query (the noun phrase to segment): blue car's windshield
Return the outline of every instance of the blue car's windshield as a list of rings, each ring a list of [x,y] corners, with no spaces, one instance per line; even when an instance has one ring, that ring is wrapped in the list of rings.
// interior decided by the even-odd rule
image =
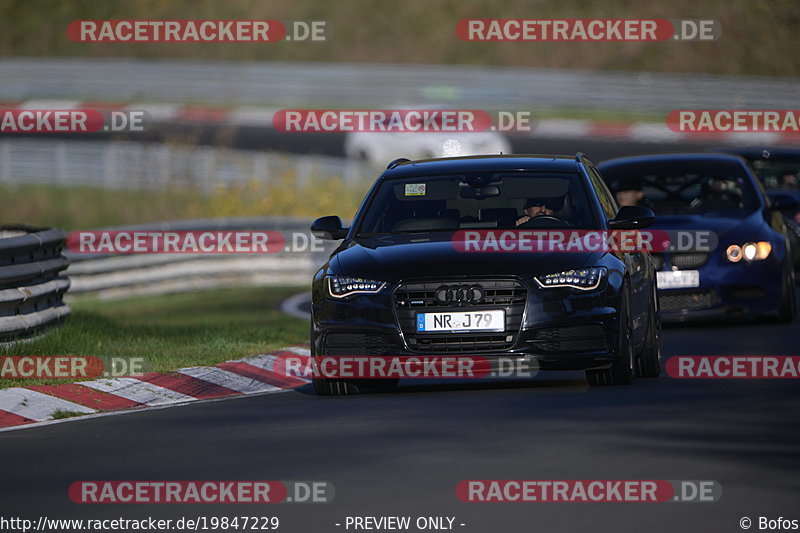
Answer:
[[[601,170],[610,187],[619,198],[621,194],[635,192],[640,204],[651,208],[658,215],[699,215],[740,217],[752,212],[760,206],[758,194],[752,182],[752,178],[738,165],[706,165],[689,163],[680,165],[651,163],[646,165],[639,163],[635,165],[614,165],[604,169],[601,164]]]
[[[767,189],[774,190],[800,191],[800,162],[794,161],[785,162],[778,160],[765,160],[761,159],[750,162],[754,171]]]
[[[530,227],[557,228],[561,227],[590,228],[597,227],[582,177],[576,173],[489,172],[459,175],[429,176],[387,180],[382,183],[372,197],[358,229],[358,235],[373,234],[442,231],[452,231],[469,228],[503,228]]]

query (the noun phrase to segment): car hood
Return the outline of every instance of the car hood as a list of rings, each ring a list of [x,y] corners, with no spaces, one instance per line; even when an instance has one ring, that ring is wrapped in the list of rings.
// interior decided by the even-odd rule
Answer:
[[[479,253],[458,251],[449,236],[412,234],[414,235],[388,235],[373,237],[359,238],[344,245],[343,249],[337,253],[333,268],[334,274],[386,281],[397,281],[405,279],[472,276],[516,276],[524,278],[571,269],[593,266],[602,258],[604,252],[556,253],[504,252]]]

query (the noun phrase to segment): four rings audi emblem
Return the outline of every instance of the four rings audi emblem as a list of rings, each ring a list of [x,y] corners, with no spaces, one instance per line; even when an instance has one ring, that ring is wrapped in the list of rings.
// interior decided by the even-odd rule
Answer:
[[[445,305],[455,305],[476,304],[481,302],[484,297],[484,291],[482,287],[478,285],[443,285],[436,290],[435,297],[438,304]]]

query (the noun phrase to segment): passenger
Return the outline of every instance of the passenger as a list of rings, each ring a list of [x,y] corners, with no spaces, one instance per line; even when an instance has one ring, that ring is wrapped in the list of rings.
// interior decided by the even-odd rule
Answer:
[[[619,182],[615,196],[617,203],[620,207],[627,206],[640,206],[651,207],[646,204],[642,184],[640,179],[632,178],[625,178]]]

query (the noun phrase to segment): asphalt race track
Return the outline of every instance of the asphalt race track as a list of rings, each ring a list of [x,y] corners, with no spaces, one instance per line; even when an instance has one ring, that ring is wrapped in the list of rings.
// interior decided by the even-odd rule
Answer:
[[[754,520],[752,530],[758,530],[758,517],[800,519],[797,503],[800,490],[800,385],[797,380],[680,380],[667,377],[637,381],[630,387],[588,389],[582,373],[542,373],[533,380],[403,382],[397,392],[344,397],[316,397],[309,386],[287,393],[190,404],[0,433],[0,506],[3,516],[66,518],[123,518],[199,516],[279,516],[281,532],[343,532],[346,516],[455,516],[455,531],[490,533],[614,530],[623,532],[742,531],[738,521],[746,516]],[[81,505],[70,502],[66,489],[77,480],[329,480],[337,491],[333,503],[258,505]],[[456,498],[455,484],[466,479],[631,479],[716,480],[722,485],[722,498],[715,503],[463,503]],[[664,332],[664,355],[798,355],[800,321],[790,325],[755,323],[667,327]],[[608,145],[577,142],[592,158],[611,157]]]
[[[153,516],[271,514],[280,516],[283,531],[335,531],[347,515],[450,515],[468,531],[587,531],[605,523],[620,531],[673,531],[684,528],[707,531],[737,531],[741,516],[789,517],[797,511],[800,428],[800,396],[796,380],[676,380],[663,376],[654,380],[638,380],[631,387],[588,389],[580,373],[543,373],[531,381],[404,383],[396,393],[326,398],[316,397],[308,387],[287,393],[197,404],[7,432],[0,436],[3,475],[0,484],[1,507],[31,516],[100,518]],[[77,505],[68,500],[67,487],[75,480],[326,480],[337,488],[332,504],[281,504],[253,509],[246,506]],[[720,481],[724,493],[716,503],[462,503],[455,498],[455,484],[464,479],[698,479]],[[800,323],[788,326],[760,324],[667,328],[664,335],[665,355],[794,355]]]

